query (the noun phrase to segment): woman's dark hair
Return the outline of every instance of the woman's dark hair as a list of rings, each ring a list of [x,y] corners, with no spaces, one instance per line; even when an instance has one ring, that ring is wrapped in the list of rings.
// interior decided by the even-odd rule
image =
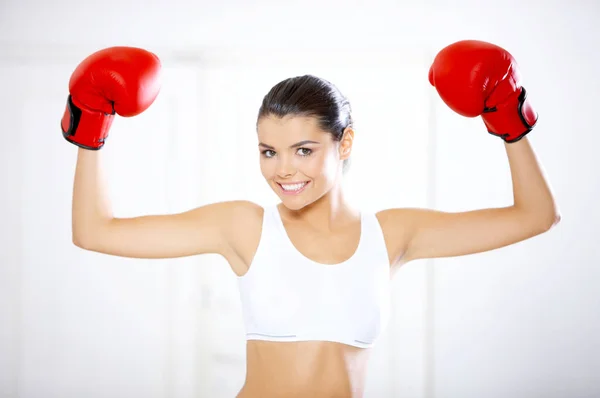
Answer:
[[[311,75],[305,75],[286,79],[275,85],[265,96],[258,113],[257,123],[262,117],[275,116],[282,118],[286,116],[315,117],[321,130],[331,134],[335,141],[341,141],[345,128],[353,126],[352,113],[349,101],[342,94],[335,85],[324,79]],[[344,170],[347,166],[347,160],[344,160]]]

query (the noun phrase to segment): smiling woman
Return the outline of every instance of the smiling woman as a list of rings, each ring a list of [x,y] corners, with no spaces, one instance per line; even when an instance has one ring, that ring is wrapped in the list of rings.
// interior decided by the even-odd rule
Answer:
[[[286,208],[297,210],[323,196],[335,186],[339,184],[342,172],[347,169],[354,134],[350,103],[334,85],[326,80],[312,75],[305,75],[287,79],[274,86],[264,98],[258,114],[257,128],[260,148],[263,149],[260,163],[262,174],[284,203]]]
[[[264,207],[249,201],[216,202],[177,214],[114,218],[102,181],[97,151],[103,146],[115,113],[129,116],[144,111],[154,99],[154,91],[147,97],[138,95],[144,86],[158,88],[159,61],[153,54],[139,49],[113,48],[93,55],[78,67],[72,78],[71,93],[62,123],[64,137],[79,148],[73,191],[73,243],[85,249],[124,257],[169,258],[211,253],[224,257],[237,277],[243,311],[246,341],[246,378],[239,397],[359,397],[364,394],[368,356],[387,325],[390,314],[390,270],[413,259],[455,256],[495,249],[545,232],[560,220],[551,192],[525,135],[532,131],[537,118],[515,75],[505,73],[517,69],[506,51],[483,42],[464,42],[446,49],[431,69],[429,80],[456,113],[480,114],[489,132],[505,140],[514,188],[513,206],[452,213],[421,209],[393,208],[374,213],[353,207],[343,189],[344,172],[354,144],[354,128],[350,103],[332,83],[309,74],[279,81],[264,97],[256,122],[261,174],[281,201],[276,205]],[[499,87],[497,92],[487,92],[487,87]],[[113,78],[124,75],[126,82]]]

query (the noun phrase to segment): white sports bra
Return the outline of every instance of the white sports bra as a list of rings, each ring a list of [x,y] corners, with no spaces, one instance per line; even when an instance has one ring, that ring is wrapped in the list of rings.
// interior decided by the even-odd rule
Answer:
[[[246,274],[237,278],[244,319],[247,340],[262,340],[287,342],[298,341],[332,341],[363,348],[371,347],[387,324],[390,308],[390,266],[383,234],[375,214],[361,214],[361,236],[357,250],[349,260],[333,265],[320,264],[309,259],[296,249],[288,236],[276,206],[265,207],[261,238],[252,263]]]

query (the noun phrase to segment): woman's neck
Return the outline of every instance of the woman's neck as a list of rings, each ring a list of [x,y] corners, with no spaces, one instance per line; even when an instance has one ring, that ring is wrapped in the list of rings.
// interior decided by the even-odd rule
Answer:
[[[284,217],[291,221],[306,222],[316,229],[324,231],[328,230],[330,231],[342,229],[360,217],[360,214],[348,201],[341,185],[337,185],[321,198],[299,210],[294,211],[284,208]]]

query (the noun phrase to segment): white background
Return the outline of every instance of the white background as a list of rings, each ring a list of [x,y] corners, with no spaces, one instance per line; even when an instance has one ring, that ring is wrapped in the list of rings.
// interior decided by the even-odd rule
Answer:
[[[41,398],[142,398],[234,397],[245,375],[245,341],[235,278],[221,257],[202,256],[173,260],[124,259],[82,251],[71,244],[70,223],[71,190],[77,148],[62,139],[59,126],[68,92],[68,78],[78,62],[96,50],[113,45],[141,46],[158,54],[164,66],[162,93],[146,112],[132,119],[117,118],[103,152],[113,207],[119,217],[174,212],[219,200],[250,199],[266,205],[277,200],[260,177],[254,125],[261,98],[281,79],[310,72],[334,82],[352,102],[357,133],[347,185],[355,200],[367,209],[412,206],[454,211],[509,205],[512,197],[508,165],[502,141],[486,133],[481,119],[466,119],[449,111],[426,80],[434,53],[456,40],[482,39],[508,48],[519,63],[530,98],[541,118],[530,138],[550,181],[564,219],[558,227],[543,235],[503,249],[471,256],[410,263],[394,277],[393,320],[373,353],[368,376],[367,397],[446,398],[588,398],[600,396],[600,250],[597,236],[600,157],[596,124],[600,62],[600,5],[593,1],[505,1],[493,6],[489,2],[395,1],[212,2],[108,0],[100,2],[66,0],[53,2],[4,0],[0,5],[0,108],[2,115],[0,162],[0,397]]]

